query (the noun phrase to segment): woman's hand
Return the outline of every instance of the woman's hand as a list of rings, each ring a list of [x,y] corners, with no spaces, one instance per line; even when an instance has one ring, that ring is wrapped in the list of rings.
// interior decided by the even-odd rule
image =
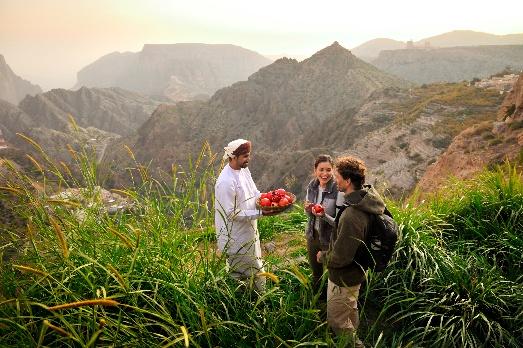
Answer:
[[[321,256],[322,258],[322,251],[318,251],[317,256],[316,254],[317,261],[318,263],[322,263]]]
[[[305,200],[304,204],[304,208],[305,212],[310,213],[312,213],[311,209],[314,204],[311,202],[307,200]]]
[[[315,209],[311,207],[311,213],[316,216],[319,217],[324,217],[325,215],[325,211],[324,207],[318,204],[319,205],[312,205],[314,206],[318,206],[322,208],[320,209]]]

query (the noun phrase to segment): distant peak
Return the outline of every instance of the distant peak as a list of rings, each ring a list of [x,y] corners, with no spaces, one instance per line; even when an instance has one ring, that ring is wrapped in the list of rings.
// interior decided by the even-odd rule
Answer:
[[[331,45],[325,48],[324,50],[335,51],[342,52],[346,52],[344,53],[350,52],[350,51],[341,45],[340,45],[338,41],[334,41]]]
[[[330,56],[345,55],[352,55],[350,51],[344,47],[340,45],[337,41],[335,41],[329,46],[328,46],[314,54],[311,58],[314,57]]]

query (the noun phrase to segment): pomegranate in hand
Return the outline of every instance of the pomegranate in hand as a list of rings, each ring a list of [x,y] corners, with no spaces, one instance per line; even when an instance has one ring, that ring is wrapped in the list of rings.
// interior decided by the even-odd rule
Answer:
[[[324,207],[319,204],[315,204],[312,208],[313,213],[318,214],[322,214],[324,211]]]

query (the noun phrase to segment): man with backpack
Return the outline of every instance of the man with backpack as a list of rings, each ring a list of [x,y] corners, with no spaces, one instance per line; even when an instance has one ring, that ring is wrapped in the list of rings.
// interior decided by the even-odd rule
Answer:
[[[346,194],[344,205],[336,217],[336,228],[333,232],[329,249],[326,253],[319,251],[317,257],[319,262],[326,262],[329,274],[327,300],[327,319],[329,327],[338,335],[348,335],[353,341],[355,347],[363,347],[363,343],[358,339],[356,333],[359,322],[359,316],[357,303],[360,287],[365,278],[369,255],[366,243],[370,227],[374,216],[383,214],[385,210],[384,202],[375,189],[368,185],[364,186],[366,166],[363,161],[354,157],[349,156],[337,158],[335,165],[335,177],[338,189]]]

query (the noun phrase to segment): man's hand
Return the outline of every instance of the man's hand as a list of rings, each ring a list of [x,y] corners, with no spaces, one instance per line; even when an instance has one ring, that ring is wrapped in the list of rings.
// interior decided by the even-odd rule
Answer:
[[[268,211],[262,210],[262,215],[265,216],[271,216],[276,215],[280,212],[278,211]]]
[[[321,261],[322,255],[322,251],[318,251],[317,256],[316,254],[317,261],[318,263],[322,263],[322,259]]]

